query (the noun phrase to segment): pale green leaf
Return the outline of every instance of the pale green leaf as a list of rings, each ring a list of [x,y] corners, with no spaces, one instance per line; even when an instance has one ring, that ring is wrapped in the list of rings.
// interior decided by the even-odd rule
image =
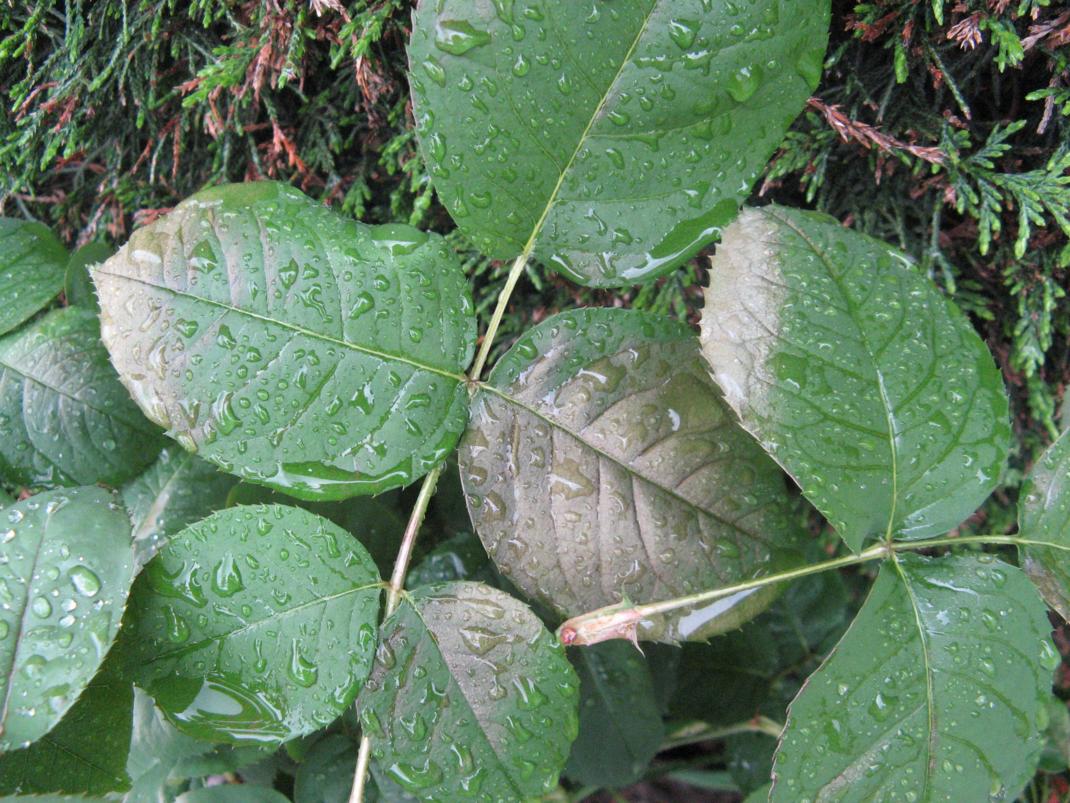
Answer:
[[[157,428],[143,416],[119,381],[99,337],[99,322],[93,313],[76,307],[53,311],[36,322],[0,340],[0,475],[12,483],[45,488],[103,483],[116,486],[134,476],[151,462],[165,442]]]
[[[474,398],[471,422],[459,452],[462,479],[475,528],[495,563],[523,592],[569,617],[626,599],[636,602],[660,600],[753,578],[798,560],[799,534],[782,473],[738,425],[706,371],[695,339],[685,325],[632,310],[586,309],[555,315],[524,335],[500,361]],[[644,625],[639,636],[650,640],[699,639],[736,627],[767,606],[777,591],[768,588],[719,601],[712,607]]]
[[[524,800],[554,789],[577,729],[577,679],[559,644],[527,607],[505,593],[476,583],[449,583],[421,588],[404,597],[398,609],[382,625],[374,669],[359,702],[363,731],[371,737],[374,760],[390,779],[421,800],[455,800],[471,797],[495,800]]]
[[[380,577],[366,550],[352,536],[326,520],[298,508],[268,505],[235,507],[220,511],[172,536],[164,548],[146,567],[132,593],[130,623],[131,672],[178,728],[195,737],[217,742],[273,744],[309,733],[330,724],[352,702],[371,668],[379,606]]]
[[[459,227],[487,255],[505,259],[532,248],[535,256],[579,283],[616,287],[645,280],[672,269],[709,242],[733,218],[751,186],[820,78],[831,12],[828,0],[720,2],[705,0],[601,0],[579,7],[571,0],[423,0],[417,6],[409,48],[410,78],[419,141],[437,190]]]
[[[441,237],[396,225],[372,227],[346,220],[286,185],[261,182],[206,190],[185,201],[161,220],[136,232],[121,251],[93,272],[102,307],[103,337],[121,377],[140,406],[184,446],[240,477],[305,498],[342,498],[407,485],[431,469],[452,450],[464,426],[468,401],[463,376],[473,351],[476,319],[462,268]]]
[[[1010,433],[1007,396],[994,361],[964,315],[903,254],[881,242],[846,229],[827,216],[778,207],[745,211],[727,232],[712,262],[702,319],[702,349],[716,379],[744,425],[797,481],[807,497],[830,521],[853,550],[874,535],[913,539],[944,533],[972,514],[998,483],[1009,447]]]
[[[47,227],[40,223],[0,217],[0,335],[6,334],[50,303],[62,291],[68,255],[63,245]]]
[[[911,800],[915,802],[1013,800],[1033,773],[1044,742],[1045,708],[1058,656],[1051,643],[1045,608],[1023,572],[988,555],[950,556],[933,559],[905,553],[884,566],[858,617],[823,666],[812,676],[792,705],[774,765],[773,802]]]
[[[228,784],[201,788],[183,793],[177,798],[176,803],[289,803],[288,799],[280,793],[269,788],[244,784]]]
[[[0,752],[26,747],[49,732],[72,706],[98,670],[117,633],[134,573],[129,521],[117,499],[102,489],[90,487],[52,491],[28,498],[0,513],[0,541],[3,559],[0,563]]]
[[[1023,539],[1047,542],[1054,546],[1022,546],[1020,550],[1023,568],[1040,590],[1049,605],[1065,619],[1070,618],[1070,430],[1046,450],[1034,466],[1021,490],[1019,509],[1019,534]]]

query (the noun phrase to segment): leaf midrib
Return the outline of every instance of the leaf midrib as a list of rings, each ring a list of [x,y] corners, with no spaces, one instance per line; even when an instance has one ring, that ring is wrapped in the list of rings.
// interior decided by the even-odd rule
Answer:
[[[462,373],[456,373],[391,352],[376,349],[360,344],[332,337],[323,333],[313,331],[289,322],[257,313],[247,309],[183,291],[173,287],[124,274],[107,271],[97,268],[93,273],[153,288],[187,300],[199,302],[243,316],[346,349],[364,354],[385,361],[391,361],[409,366],[417,370],[435,374],[459,382],[463,382],[467,379]]]

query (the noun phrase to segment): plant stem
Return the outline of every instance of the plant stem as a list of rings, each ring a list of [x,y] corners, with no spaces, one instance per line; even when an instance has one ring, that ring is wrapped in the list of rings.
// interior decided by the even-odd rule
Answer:
[[[604,607],[570,619],[558,628],[558,638],[565,644],[589,645],[617,638],[636,639],[638,626],[642,621],[652,617],[711,602],[732,595],[832,570],[890,557],[899,552],[973,544],[1025,546],[1036,546],[1070,551],[1069,545],[1005,535],[989,534],[959,537],[945,537],[915,541],[883,542],[854,555],[848,555],[720,588],[662,601],[637,605],[619,604]]]
[[[703,722],[696,723],[682,728],[668,737],[659,748],[660,752],[700,742],[720,739],[740,733],[763,733],[778,739],[783,729],[783,725],[765,716],[757,716],[750,719],[730,725],[718,728],[714,728]]]
[[[512,265],[504,286],[498,296],[497,303],[480,348],[469,375],[470,380],[476,381],[480,379],[496,337],[503,316],[515,287],[527,265],[530,254],[530,248],[525,248]]]
[[[425,517],[444,464],[439,464],[424,478],[415,504],[403,535],[387,591],[387,598],[384,613],[384,619],[392,614],[396,609],[403,593],[405,580],[418,533]],[[349,803],[363,803],[371,754],[371,739],[362,733]]]

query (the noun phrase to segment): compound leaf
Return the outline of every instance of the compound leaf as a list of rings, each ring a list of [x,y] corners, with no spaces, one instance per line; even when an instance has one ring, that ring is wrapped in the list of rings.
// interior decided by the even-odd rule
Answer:
[[[0,341],[0,473],[12,483],[45,488],[103,483],[115,486],[131,478],[151,462],[165,442],[158,429],[143,416],[119,381],[100,340],[98,319],[92,312],[78,308],[58,309]]]
[[[102,489],[92,487],[58,490],[27,498],[0,513],[0,540],[4,554],[0,566],[0,752],[23,748],[47,734],[72,706],[97,672],[117,633],[134,573],[129,521],[116,497]]]
[[[1033,545],[1020,547],[1023,568],[1040,590],[1049,605],[1065,619],[1070,618],[1070,430],[1047,449],[1035,465],[1021,490],[1019,512],[1019,535],[1025,539],[1052,543],[1050,547]]]
[[[798,530],[781,472],[735,421],[706,371],[696,340],[684,325],[632,310],[586,309],[555,315],[522,337],[500,361],[474,398],[471,421],[458,457],[473,522],[492,559],[518,588],[568,617],[621,601],[648,602],[740,581],[780,568],[798,556]],[[714,607],[643,626],[639,635],[650,640],[700,639],[733,628],[765,607],[777,592],[765,589],[720,601]]]
[[[398,225],[371,227],[345,220],[287,185],[261,182],[208,189],[186,200],[165,218],[136,232],[121,251],[93,272],[102,308],[103,337],[121,377],[140,406],[182,444],[229,472],[303,498],[343,498],[406,485],[428,471],[452,450],[464,427],[468,403],[462,373],[471,359],[476,323],[464,272],[441,238]]]
[[[227,508],[175,534],[142,573],[132,592],[130,631],[130,672],[180,730],[203,740],[237,743],[279,743],[314,731],[330,723],[352,702],[372,666],[381,582],[373,562],[359,542],[332,523],[299,508],[265,505]]]
[[[577,732],[577,679],[559,644],[527,607],[505,593],[480,584],[463,582],[424,587],[406,595],[395,613],[383,623],[374,668],[359,702],[362,727],[372,740],[373,757],[389,778],[422,800],[456,800],[471,797],[495,800],[527,800],[553,790]]]
[[[792,703],[775,762],[772,802],[905,800],[930,801],[1012,800],[1031,776],[1044,743],[1045,706],[1058,656],[1051,643],[1045,608],[1023,572],[986,555],[950,556],[934,559],[906,554],[884,565],[866,602],[841,642]]]
[[[212,465],[175,445],[163,449],[156,461],[149,469],[123,487],[121,493],[132,522],[135,556],[138,567],[148,563],[165,543],[167,538],[208,514],[226,506],[229,493],[237,481],[231,476],[220,472]]]
[[[727,231],[712,263],[702,319],[702,351],[727,398],[745,426],[798,482],[806,496],[827,517],[854,551],[871,535],[919,538],[946,532],[971,514],[997,484],[1010,444],[1008,400],[994,360],[963,314],[899,252],[883,243],[847,230],[826,216],[778,207],[745,211]]]
[[[617,640],[577,649],[571,657],[580,679],[579,733],[573,747],[565,773],[581,784],[598,787],[624,787],[639,779],[660,747],[665,734],[651,673],[642,655],[629,643]]]
[[[44,224],[0,217],[0,335],[11,331],[51,302],[62,289],[68,257],[67,251],[55,235]]]
[[[744,3],[711,3],[707,0],[597,0],[578,10],[572,0],[421,0],[416,9],[409,51],[410,77],[419,142],[439,194],[459,226],[485,254],[504,259],[532,248],[535,256],[577,282],[598,286],[630,285],[668,271],[707,244],[735,215],[751,185],[820,78],[831,12],[829,0],[760,0]]]

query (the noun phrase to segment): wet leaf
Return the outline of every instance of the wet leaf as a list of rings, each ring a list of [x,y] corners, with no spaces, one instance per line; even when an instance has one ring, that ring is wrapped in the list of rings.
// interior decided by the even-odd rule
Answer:
[[[744,425],[799,483],[805,495],[831,522],[854,551],[871,535],[912,539],[945,533],[971,514],[997,484],[1008,451],[1010,436],[1007,396],[992,357],[963,314],[899,252],[878,241],[850,231],[826,216],[778,207],[745,211],[727,232],[713,260],[702,319],[702,349],[716,379]]]
[[[411,568],[406,578],[406,586],[411,589],[426,585],[454,581],[471,580],[494,585],[494,572],[487,555],[478,537],[471,533],[459,533],[440,543]]]
[[[212,465],[175,445],[164,448],[154,464],[144,473],[123,487],[122,496],[133,525],[133,537],[137,564],[142,567],[163,547],[167,538],[187,526],[226,505],[229,491],[237,482],[232,476],[220,472]]]
[[[423,0],[417,6],[409,49],[410,77],[419,142],[437,190],[457,224],[482,252],[497,258],[513,257],[533,245],[535,257],[583,285],[618,286],[644,281],[672,269],[709,242],[735,216],[750,187],[820,78],[829,25],[829,0],[711,3],[707,0],[630,0],[592,3],[579,10],[571,0],[526,0],[490,3],[473,0]]]
[[[213,748],[210,743],[196,740],[180,732],[171,725],[158,710],[151,698],[139,689],[135,688],[134,695],[132,737],[129,756],[127,760],[127,771],[133,782],[132,790],[124,797],[124,803],[164,803],[174,799],[180,789],[181,778],[172,779],[174,768],[181,762],[189,758],[206,754]]]
[[[1023,538],[1051,543],[1060,547],[1025,546],[1020,548],[1022,566],[1041,592],[1048,604],[1065,619],[1070,619],[1070,430],[1046,450],[1036,463],[1021,490],[1019,508],[1019,535]]]
[[[68,259],[67,251],[55,235],[44,224],[8,218],[0,218],[0,335],[11,331],[51,302],[63,288],[64,274]]]
[[[133,589],[130,623],[131,673],[179,729],[195,737],[218,742],[275,744],[329,725],[352,701],[371,668],[380,595],[379,575],[365,549],[352,536],[326,520],[298,508],[273,505],[226,508],[176,534],[146,568]]]
[[[1013,800],[1034,771],[1041,750],[1052,672],[1058,661],[1043,604],[1022,572],[987,555],[951,556],[934,559],[906,554],[885,565],[861,611],[826,663],[811,677],[791,706],[774,767],[772,801],[827,800],[860,801],[885,800],[950,801]]]
[[[115,486],[135,476],[152,461],[165,442],[157,428],[143,416],[119,381],[99,338],[98,318],[86,309],[69,308],[52,312],[31,325],[0,340],[0,473],[12,483],[45,488],[103,483]]]
[[[286,185],[261,182],[210,189],[189,198],[163,219],[136,232],[118,254],[93,272],[102,307],[103,337],[123,381],[146,413],[181,443],[231,473],[303,498],[343,498],[408,485],[451,452],[464,426],[468,401],[462,375],[473,353],[475,323],[470,294],[460,265],[440,237],[397,225],[370,227],[344,219]]]
[[[577,679],[559,644],[525,605],[502,592],[476,583],[451,583],[422,588],[404,597],[397,611],[383,623],[375,666],[358,703],[364,732],[372,738],[373,757],[386,776],[421,800],[517,800],[535,797],[553,789],[577,732]]]
[[[134,573],[129,521],[116,498],[100,488],[77,488],[38,494],[0,512],[0,542],[3,558],[0,562],[0,753],[25,747],[48,733],[68,711],[97,672],[116,635]]]
[[[474,526],[495,563],[523,592],[569,617],[628,599],[635,603],[664,599],[736,582],[782,568],[796,557],[799,536],[781,471],[736,423],[706,371],[690,330],[672,321],[632,311],[587,308],[550,318],[520,339],[500,361],[475,398],[470,425],[458,457]],[[769,588],[720,600],[711,607],[650,624],[639,636],[650,640],[700,639],[738,626],[764,608],[777,592]]]
[[[128,789],[131,784],[125,769],[130,746],[133,699],[133,686],[118,674],[114,650],[97,675],[89,684],[73,706],[53,729],[29,747],[0,756],[0,795],[53,793],[76,794],[105,794]]]
[[[326,736],[313,745],[299,767],[294,782],[294,803],[348,803],[356,764],[358,744],[346,736],[335,734]]]
[[[68,305],[74,305],[86,308],[99,315],[100,309],[90,274],[90,267],[105,262],[115,251],[103,242],[92,242],[78,249],[71,255],[66,267],[64,285],[64,293]]]
[[[288,799],[283,795],[275,790],[260,786],[253,786],[245,784],[229,784],[202,788],[185,792],[177,798],[176,803],[289,803]]]
[[[651,674],[642,655],[631,644],[621,641],[612,641],[574,650],[570,656],[580,678],[580,702],[579,731],[565,771],[568,777],[584,785],[598,787],[622,787],[635,782],[640,778],[657,752],[665,735]]]

